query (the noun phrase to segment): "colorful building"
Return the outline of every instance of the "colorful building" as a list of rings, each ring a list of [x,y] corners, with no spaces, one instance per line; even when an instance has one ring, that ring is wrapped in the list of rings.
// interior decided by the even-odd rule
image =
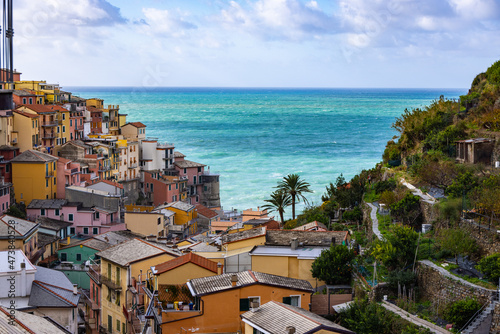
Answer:
[[[33,149],[41,145],[40,134],[40,125],[39,120],[40,116],[35,112],[30,112],[19,110],[13,110],[13,128],[11,136],[11,144],[15,147],[19,148],[21,152]]]
[[[2,215],[0,218],[0,250],[5,251],[11,249],[12,242],[10,241],[14,235],[14,247],[23,251],[27,258],[31,261],[35,262],[41,254],[37,254],[38,250],[38,236],[39,224],[23,219],[7,215]]]
[[[53,199],[57,197],[57,178],[56,174],[58,158],[48,154],[30,149],[22,153],[11,160],[12,166],[12,181],[15,192],[15,196],[16,202],[30,203],[34,199]]]

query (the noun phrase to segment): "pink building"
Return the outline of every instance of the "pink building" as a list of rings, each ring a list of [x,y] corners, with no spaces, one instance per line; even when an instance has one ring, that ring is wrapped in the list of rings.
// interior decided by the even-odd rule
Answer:
[[[60,199],[65,199],[65,188],[68,186],[77,185],[79,186],[81,182],[80,179],[80,175],[81,171],[80,164],[64,158],[60,158],[57,162],[57,198]]]
[[[12,182],[12,166],[10,160],[19,155],[21,149],[6,145],[2,145],[0,148],[0,176],[3,178],[4,182],[8,183]]]
[[[206,165],[184,159],[184,155],[176,155],[174,164],[175,168],[179,173],[180,178],[187,177],[188,203],[195,205],[201,202],[200,199],[202,195],[203,189],[202,178],[204,174],[204,168]]]
[[[91,208],[83,207],[82,203],[76,202],[68,202],[66,199],[44,200],[35,199],[27,207],[27,215],[32,221],[41,216],[72,223],[69,231],[69,235],[74,235],[91,236],[112,231],[126,230],[125,223],[118,222],[119,218],[117,212],[112,212],[103,208],[93,207]]]
[[[149,203],[151,203],[155,206],[159,206],[159,205],[183,200],[186,198],[187,190],[187,178],[185,177],[164,175],[159,171],[144,171],[144,192]]]
[[[1,211],[0,211],[2,214],[6,212],[10,206],[11,202],[11,189],[12,183],[5,183],[4,184],[3,179],[0,184],[0,207]]]

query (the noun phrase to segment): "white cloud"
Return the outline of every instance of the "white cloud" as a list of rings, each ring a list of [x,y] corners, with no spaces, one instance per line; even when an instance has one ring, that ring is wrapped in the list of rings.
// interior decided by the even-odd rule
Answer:
[[[188,30],[196,29],[198,27],[194,24],[185,19],[189,16],[187,13],[183,13],[179,10],[173,12],[169,10],[164,10],[153,8],[143,8],[142,11],[145,18],[141,27],[144,32],[161,35],[164,37],[181,37],[185,35]]]
[[[257,0],[259,1],[249,2],[244,7],[235,1],[230,1],[228,6],[222,9],[220,15],[217,19],[228,29],[242,31],[269,40],[279,39],[283,40],[300,41],[323,34],[336,34],[336,21],[334,17],[322,11],[316,1],[303,2],[298,0]]]

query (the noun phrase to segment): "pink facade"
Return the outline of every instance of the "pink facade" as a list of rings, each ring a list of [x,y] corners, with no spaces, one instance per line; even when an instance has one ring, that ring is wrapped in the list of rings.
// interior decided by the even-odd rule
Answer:
[[[175,168],[179,173],[180,177],[187,177],[188,199],[188,203],[195,205],[199,203],[202,195],[203,187],[202,181],[202,177],[204,173],[204,165],[196,163],[189,162],[183,158],[176,158],[175,164]]]
[[[118,213],[98,208],[83,208],[80,203],[66,203],[61,205],[57,205],[47,208],[47,205],[33,205],[33,201],[27,208],[27,216],[34,221],[37,217],[42,216],[71,223],[73,224],[70,228],[69,235],[74,235],[78,234],[90,236],[113,231],[126,230],[125,224],[118,222]],[[41,204],[46,200],[34,200]],[[43,206],[44,208],[39,208]]]
[[[75,185],[80,185],[80,175],[81,171],[80,164],[63,158],[59,158],[57,162],[57,198],[61,199],[65,199],[65,187]]]
[[[19,155],[20,149],[9,146],[3,146],[0,150],[0,156],[4,157],[0,159],[0,175],[5,183],[9,183],[12,182],[12,166],[10,160],[14,158],[15,156]]]
[[[187,189],[187,181],[182,177],[162,175],[160,172],[144,171],[144,188],[143,190],[149,200],[156,206],[166,203],[169,203],[183,200]]]
[[[84,136],[83,130],[84,128],[84,116],[82,111],[75,111],[70,113],[70,140],[83,140]]]
[[[10,194],[11,190],[11,185],[10,183],[4,184],[6,183],[1,183],[0,186],[0,209],[2,214],[6,212],[10,206],[11,202],[10,200],[11,196]]]

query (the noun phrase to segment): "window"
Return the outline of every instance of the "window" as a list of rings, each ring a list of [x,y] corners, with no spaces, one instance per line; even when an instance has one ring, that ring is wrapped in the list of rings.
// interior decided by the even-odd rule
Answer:
[[[63,124],[62,128],[62,132],[65,133],[65,127]]]
[[[187,173],[187,169],[185,167],[183,170],[184,175],[185,174]]]
[[[112,323],[112,316],[110,315],[108,315],[108,332],[111,333],[113,332]]]
[[[116,302],[115,300],[116,305],[120,306],[120,294],[121,296],[120,292],[117,292],[116,297]]]
[[[199,202],[199,196],[196,196],[196,202]]]
[[[117,331],[120,331],[120,325],[121,323],[119,319],[117,319],[116,322],[116,327]]]
[[[74,125],[73,124],[73,120],[71,118],[70,120],[70,126]]]
[[[201,167],[198,167],[198,173],[201,173]]]
[[[74,214],[68,214],[68,221],[73,221],[74,220],[73,215]]]
[[[170,183],[168,187],[169,191],[171,191],[171,187]]]
[[[153,192],[153,183],[151,183],[150,188],[151,192]]]
[[[62,113],[62,119],[65,120],[65,113]],[[64,131],[63,130],[63,132],[64,132]]]
[[[126,334],[126,328],[125,323],[122,323],[122,333],[125,334]]]
[[[40,215],[43,216],[45,216],[45,209],[41,209],[40,211]]]
[[[88,227],[84,227],[83,230],[83,234],[88,234],[89,230]]]
[[[193,176],[193,184],[194,184],[198,183],[195,181],[197,181],[196,176]]]
[[[93,230],[93,234],[95,235],[100,234],[98,232],[98,228],[95,228],[94,226]]]
[[[56,179],[55,176],[53,180],[55,181],[53,182],[55,186],[56,184]]]
[[[60,253],[61,262],[62,261],[67,261],[67,254],[65,253]]]
[[[70,235],[74,235],[75,233],[75,227],[70,227]]]
[[[294,306],[300,307],[301,303],[301,296],[299,295],[293,295],[289,297],[283,297],[283,303],[286,304]]]
[[[59,209],[55,209],[55,215],[58,216],[60,215],[60,210]]]
[[[157,224],[160,225],[161,224],[161,220],[160,216],[157,220]]]
[[[252,307],[252,303],[256,303],[258,308],[259,305],[260,307],[260,296],[251,296],[251,297],[240,299],[240,311],[248,311]]]
[[[253,334],[265,334],[259,330],[255,328],[253,328]]]
[[[100,218],[100,214],[99,211],[95,211],[95,218],[96,220]]]
[[[80,253],[77,253],[76,256],[76,261],[81,261],[82,259],[82,257]]]
[[[30,97],[29,100],[29,104],[33,104],[33,98]]]
[[[48,179],[46,179],[46,186],[47,188],[49,184],[48,183]]]
[[[27,99],[25,98],[22,99],[24,105],[25,104],[27,103]]]

